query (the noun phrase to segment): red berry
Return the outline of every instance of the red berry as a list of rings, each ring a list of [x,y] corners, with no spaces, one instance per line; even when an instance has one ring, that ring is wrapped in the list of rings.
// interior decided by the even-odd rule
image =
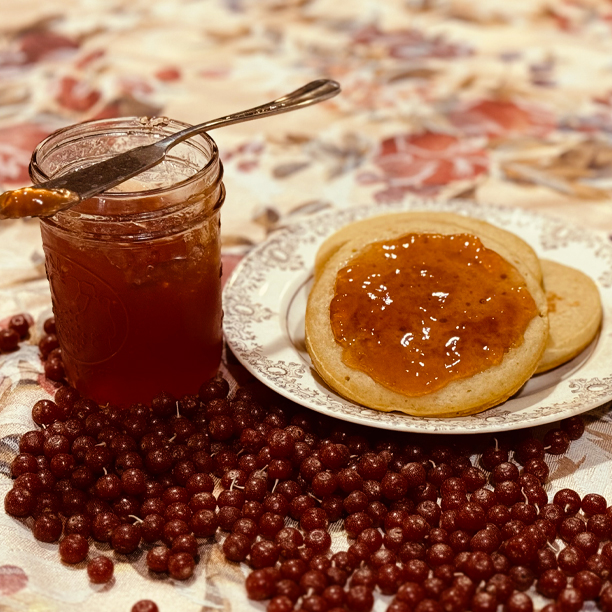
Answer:
[[[19,344],[20,339],[20,335],[13,329],[0,329],[0,352],[11,352],[17,349]]]
[[[114,570],[114,565],[111,559],[105,556],[99,556],[92,559],[88,562],[87,569],[89,580],[93,583],[100,584],[109,582],[113,576]]]
[[[72,564],[78,563],[84,560],[89,549],[88,539],[79,534],[74,533],[68,535],[62,539],[59,545],[59,551],[62,561]]]

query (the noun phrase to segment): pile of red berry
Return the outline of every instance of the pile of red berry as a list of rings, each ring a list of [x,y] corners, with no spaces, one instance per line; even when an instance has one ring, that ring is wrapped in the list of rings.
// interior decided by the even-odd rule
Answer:
[[[142,547],[150,570],[184,580],[194,575],[201,539],[217,536],[228,561],[245,563],[252,569],[245,580],[248,598],[267,601],[268,612],[370,612],[377,593],[386,596],[388,612],[493,612],[503,605],[504,612],[528,612],[534,608],[528,590],[551,600],[544,612],[578,612],[586,600],[596,600],[603,612],[612,612],[612,588],[608,582],[612,566],[612,510],[600,494],[580,496],[569,488],[556,493],[551,501],[545,487],[549,471],[545,454],[562,454],[585,430],[580,417],[567,419],[540,440],[518,431],[482,448],[478,466],[469,458],[483,442],[482,438],[416,436],[368,429],[337,421],[275,398],[272,404],[245,387],[229,396],[229,382],[219,377],[204,383],[197,394],[178,400],[164,393],[147,406],[139,404],[126,409],[98,405],[64,384],[52,400],[39,400],[31,413],[38,428],[23,434],[12,468],[14,483],[4,502],[7,513],[31,522],[34,537],[45,542],[59,542],[59,556],[64,563],[81,563],[88,559],[91,539],[109,543],[116,554],[129,555]],[[106,582],[114,575],[111,557],[95,555],[86,565],[91,581]],[[342,531],[349,537],[341,551],[329,530]]]
[[[65,375],[61,350],[56,333],[55,319],[52,317],[44,321],[44,334],[40,339],[38,344],[46,378],[55,382],[60,382],[64,381]]]
[[[56,335],[55,318],[51,317],[44,321],[44,333],[38,343],[45,374],[48,379],[58,383],[64,381],[65,375],[58,339]],[[0,353],[10,353],[16,351],[19,347],[20,342],[30,337],[30,328],[32,321],[31,317],[25,314],[18,314],[11,317],[6,327],[0,330]]]
[[[20,314],[11,317],[6,328],[0,330],[0,353],[9,353],[18,349],[20,342],[29,336],[30,320],[26,315]]]

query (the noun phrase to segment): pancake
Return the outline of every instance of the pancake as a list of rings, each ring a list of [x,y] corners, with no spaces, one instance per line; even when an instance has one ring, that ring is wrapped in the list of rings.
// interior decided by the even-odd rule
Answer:
[[[589,345],[598,332],[602,318],[602,307],[597,287],[590,277],[580,271],[556,262],[542,259],[541,264],[544,276],[544,286],[548,303],[549,337],[544,353],[536,371],[538,373],[547,371],[564,363],[575,357]]]
[[[316,254],[314,268],[316,278],[324,267],[329,258],[345,244],[351,240],[358,239],[366,240],[389,228],[397,228],[400,232],[406,224],[411,224],[418,220],[441,227],[446,226],[460,228],[465,231],[490,238],[506,246],[508,253],[507,260],[514,265],[526,266],[532,275],[538,282],[542,282],[542,273],[538,257],[532,247],[518,236],[482,220],[453,213],[431,212],[402,212],[387,214],[364,219],[348,224],[333,234],[323,242]]]
[[[357,403],[382,411],[398,411],[415,416],[432,417],[447,417],[473,414],[503,402],[519,390],[535,371],[544,351],[548,337],[547,300],[540,283],[539,262],[528,245],[504,230],[492,231],[490,224],[461,218],[459,223],[453,223],[454,215],[423,213],[403,213],[366,220],[340,230],[340,237],[327,239],[317,257],[317,268],[306,311],[306,346],[316,370],[326,383],[341,395]],[[335,293],[336,275],[361,253],[370,243],[398,238],[408,234],[458,235],[467,233],[478,237],[486,248],[495,251],[518,271],[535,302],[537,314],[529,321],[520,345],[508,349],[504,354],[502,361],[467,378],[453,380],[440,389],[426,394],[415,396],[399,393],[376,381],[365,372],[348,366],[343,362],[343,348],[335,339],[330,320],[330,306]],[[525,262],[517,255],[517,250],[527,254]]]

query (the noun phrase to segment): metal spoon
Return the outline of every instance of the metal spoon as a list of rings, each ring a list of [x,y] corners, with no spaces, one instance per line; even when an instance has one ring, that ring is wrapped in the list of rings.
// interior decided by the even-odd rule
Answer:
[[[72,171],[35,186],[5,193],[0,196],[0,219],[27,216],[49,216],[74,205],[81,201],[112,188],[161,162],[172,147],[194,135],[217,128],[287,112],[311,105],[333,97],[340,92],[340,85],[333,80],[322,79],[313,81],[290,93],[268,103],[193,126],[170,135],[151,144],[138,147],[89,166]],[[45,202],[45,192],[50,195]]]

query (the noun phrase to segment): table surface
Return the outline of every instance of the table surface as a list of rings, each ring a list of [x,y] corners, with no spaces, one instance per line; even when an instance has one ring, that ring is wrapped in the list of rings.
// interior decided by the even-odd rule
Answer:
[[[343,94],[326,103],[293,113],[228,128],[214,133],[224,163],[227,198],[222,211],[224,273],[226,277],[244,254],[281,226],[321,211],[397,202],[416,196],[445,200],[461,196],[477,203],[518,207],[561,218],[567,223],[612,232],[612,6],[608,1],[488,0],[483,2],[410,0],[343,2],[327,0],[177,0],[92,2],[87,0],[3,0],[0,24],[0,188],[28,185],[28,159],[36,143],[56,129],[82,120],[130,115],[162,115],[193,124],[271,100],[315,78],[334,78],[342,84]],[[225,562],[217,543],[204,541],[196,577],[184,583],[149,576],[142,557],[118,560],[114,582],[102,588],[91,587],[83,569],[60,565],[56,546],[38,543],[24,525],[1,512],[0,517],[0,606],[4,610],[128,610],[138,598],[154,598],[162,610],[265,609],[245,598],[242,568]],[[0,356],[0,497],[10,488],[9,469],[19,434],[33,427],[28,415],[33,403],[53,390],[44,378],[35,343],[51,310],[37,220],[0,222],[0,326],[15,312],[30,312],[36,321],[31,341],[16,354]],[[582,493],[597,492],[612,500],[612,485],[609,475],[612,441],[611,421],[605,406],[586,415],[587,432],[564,456],[551,458],[549,493],[569,485]],[[334,547],[347,546],[340,525],[334,532]],[[384,610],[389,598],[379,597],[375,609]]]

